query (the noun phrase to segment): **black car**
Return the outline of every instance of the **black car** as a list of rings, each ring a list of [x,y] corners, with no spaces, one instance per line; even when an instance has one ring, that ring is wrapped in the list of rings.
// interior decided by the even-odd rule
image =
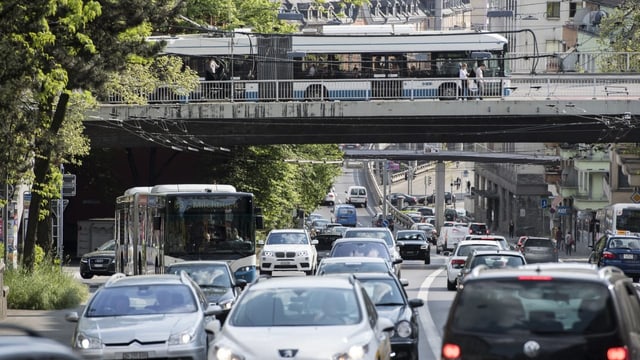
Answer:
[[[109,276],[115,274],[115,256],[116,244],[115,240],[110,240],[99,246],[95,251],[84,254],[81,258],[79,269],[81,277],[85,279],[89,279],[96,275],[104,275]]]
[[[236,279],[226,261],[184,261],[168,265],[165,269],[165,273],[174,274],[180,274],[181,271],[185,271],[199,286],[206,297],[210,305],[217,305],[221,307],[223,311],[221,314],[217,314],[215,318],[219,319],[222,325],[232,307],[235,303],[241,291],[247,284],[246,280],[242,279]]]
[[[423,230],[399,230],[396,235],[396,242],[399,249],[400,255],[403,260],[423,260],[425,264],[430,264],[430,244],[428,240],[426,232]]]
[[[435,202],[435,194],[431,194],[424,197],[422,197],[418,199],[418,203],[426,205],[429,204],[434,204]],[[455,201],[456,197],[450,192],[445,192],[444,195],[445,204],[451,204]]]
[[[403,283],[396,276],[390,273],[355,273],[354,277],[358,279],[375,305],[378,313],[381,317],[385,317],[394,322],[395,326],[391,339],[391,345],[392,351],[396,354],[394,359],[419,359],[419,315],[416,308],[424,306],[424,301],[418,298],[412,299],[408,299]]]
[[[463,359],[618,359],[637,359],[640,352],[640,318],[638,314],[640,307],[640,299],[632,281],[615,267],[598,268],[594,265],[581,263],[546,263],[525,265],[514,269],[491,270],[485,267],[477,267],[465,277],[463,283],[464,289],[458,292],[451,306],[443,332],[441,353],[444,360]]]
[[[411,195],[406,194],[402,193],[392,193],[387,196],[388,201],[394,206],[398,207],[402,203],[403,207],[406,206],[412,206],[417,204],[417,198]]]

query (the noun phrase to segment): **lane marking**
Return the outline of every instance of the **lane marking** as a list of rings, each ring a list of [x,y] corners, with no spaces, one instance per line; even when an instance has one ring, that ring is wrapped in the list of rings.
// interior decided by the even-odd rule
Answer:
[[[440,358],[441,337],[439,332],[427,306],[425,312],[421,312],[424,322],[426,337],[435,360]],[[436,277],[438,277],[444,270],[444,268],[440,268],[426,277],[419,290],[418,297],[422,299],[427,305],[429,294],[429,289]]]

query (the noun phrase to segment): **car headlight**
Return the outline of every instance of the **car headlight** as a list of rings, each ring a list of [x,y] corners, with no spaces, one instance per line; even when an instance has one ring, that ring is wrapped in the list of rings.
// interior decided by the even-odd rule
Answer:
[[[102,349],[102,343],[99,338],[86,335],[86,334],[81,333],[76,336],[75,346],[76,348],[85,350],[90,349]]]
[[[426,250],[430,247],[428,245],[424,244],[425,245],[421,245],[420,249],[422,250]]]
[[[338,354],[333,356],[333,360],[358,360],[363,359],[366,354],[367,354],[369,349],[368,344],[363,346],[353,346],[345,353]]]
[[[175,334],[173,334],[169,337],[168,342],[169,345],[182,345],[187,344],[195,340],[195,336],[193,332],[189,331],[185,331]]]
[[[250,266],[244,266],[246,267],[242,267],[237,270],[236,273],[241,273],[248,272],[252,271],[252,267]]]
[[[244,360],[244,356],[237,354],[236,354],[230,349],[226,347],[220,347],[216,346],[214,348],[215,360]]]
[[[262,256],[267,257],[273,257],[274,255],[273,251],[266,250],[264,251],[263,252]]]
[[[84,264],[88,263],[88,259],[86,258],[81,258],[80,261],[82,263],[86,263]]]
[[[404,320],[403,320],[396,325],[396,334],[400,337],[405,338],[411,336],[412,332],[412,328],[410,323],[408,321]]]
[[[227,299],[222,301],[221,300],[218,304],[223,310],[227,310],[231,309],[232,305],[233,305],[234,299]]]
[[[297,250],[296,256],[300,257],[304,257],[308,256],[308,251],[306,250],[299,250],[298,252]]]

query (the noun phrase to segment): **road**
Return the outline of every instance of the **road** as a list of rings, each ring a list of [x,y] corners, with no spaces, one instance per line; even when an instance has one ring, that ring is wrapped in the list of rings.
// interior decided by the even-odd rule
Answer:
[[[445,256],[436,254],[432,248],[431,259],[431,264],[426,265],[421,261],[405,261],[402,265],[402,277],[410,282],[406,288],[409,298],[422,298],[426,304],[418,310],[421,320],[420,339],[420,360],[434,360],[439,359],[442,331],[449,309],[456,293],[447,290],[446,285]],[[71,311],[81,311],[83,306],[73,309],[46,311],[18,310],[8,310],[9,317],[1,322],[26,326],[38,331],[43,335],[69,345],[72,337],[74,324],[64,321],[65,314]],[[344,202],[345,191],[349,185],[365,185],[361,170],[345,168],[343,174],[337,181],[335,186],[338,197],[338,202]],[[75,278],[85,284],[93,291],[105,282],[109,277],[97,276],[89,280],[79,278],[78,267],[68,267],[64,270],[73,274]],[[371,201],[368,208],[357,208],[359,226],[371,226],[371,216],[380,210],[372,207],[376,203]],[[578,253],[569,260],[576,261],[586,261],[587,248],[586,244],[578,243]],[[330,219],[330,207],[322,206],[315,211]],[[273,276],[281,276],[285,274],[276,272]]]

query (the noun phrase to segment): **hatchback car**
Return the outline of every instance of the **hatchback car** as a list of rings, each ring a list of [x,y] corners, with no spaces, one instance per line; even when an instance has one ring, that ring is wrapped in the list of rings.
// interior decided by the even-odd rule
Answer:
[[[205,295],[210,305],[217,305],[221,307],[224,312],[216,316],[222,323],[242,290],[247,284],[246,280],[242,279],[236,279],[226,261],[202,261],[189,261],[179,262],[168,265],[165,269],[165,273],[174,274],[179,275],[181,271],[185,271],[198,285]]]
[[[467,233],[470,235],[488,235],[490,232],[486,224],[485,223],[471,222],[470,224],[469,222],[467,229]]]
[[[399,230],[396,235],[396,240],[399,250],[400,255],[403,260],[420,260],[424,262],[424,264],[430,264],[430,244],[428,240],[426,232],[422,230]]]
[[[81,258],[79,269],[81,277],[85,279],[89,279],[96,275],[105,275],[109,276],[114,274],[116,272],[115,265],[115,256],[116,244],[115,240],[110,240],[98,247],[95,251],[84,254]]]
[[[395,328],[393,321],[379,315],[373,303],[359,281],[350,276],[315,276],[311,277],[284,277],[262,278],[247,287],[232,310],[225,324],[212,342],[209,353],[209,359],[344,359],[387,360],[391,358],[390,334]]]
[[[558,252],[554,241],[550,238],[538,237],[526,237],[522,242],[521,246],[519,249],[523,254],[528,263],[553,262],[558,262]]]
[[[457,279],[461,270],[465,265],[467,257],[475,250],[497,250],[501,249],[500,245],[496,242],[490,242],[478,240],[469,240],[460,242],[446,263],[447,277],[447,290],[456,290],[457,286]]]
[[[379,315],[388,318],[394,322],[395,328],[391,337],[391,348],[395,355],[394,359],[419,359],[419,333],[420,323],[418,311],[416,309],[424,305],[424,300],[417,298],[409,299],[400,280],[390,272],[385,273],[362,273],[354,274],[355,278],[358,279],[375,305]]]
[[[372,273],[386,273],[390,271],[387,261],[381,258],[369,257],[326,257],[321,260],[316,271],[316,275],[348,274],[365,272]]]
[[[632,278],[635,283],[640,279],[640,238],[627,236],[604,236],[596,241],[590,261],[599,266],[615,266],[619,268],[628,276]]]
[[[147,358],[177,358],[206,359],[208,339],[208,334],[216,330],[214,314],[221,311],[220,306],[210,305],[201,289],[185,272],[178,275],[171,274],[141,275],[128,277],[121,273],[113,274],[106,283],[96,291],[80,315],[76,311],[66,315],[65,320],[76,323],[71,346],[86,359]]]
[[[441,358],[445,360],[465,359],[637,359],[640,352],[640,327],[637,314],[640,308],[639,298],[631,280],[615,267],[605,267],[598,270],[594,265],[574,263],[527,264],[516,269],[493,270],[478,266],[463,280],[464,290],[458,292],[450,308],[442,339]]]

